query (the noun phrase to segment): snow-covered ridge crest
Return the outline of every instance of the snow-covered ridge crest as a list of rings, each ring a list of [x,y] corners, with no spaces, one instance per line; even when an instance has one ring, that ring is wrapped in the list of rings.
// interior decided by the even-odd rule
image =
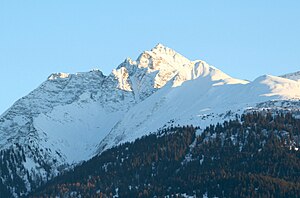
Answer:
[[[280,76],[280,77],[289,79],[297,81],[300,81],[300,71],[292,73],[291,73]]]
[[[138,73],[137,77],[142,77],[140,76],[145,75],[146,77],[150,76],[152,82],[150,83],[153,88],[159,89],[166,85],[172,79],[172,86],[175,87],[179,86],[186,81],[192,80],[201,77],[206,77],[213,81],[224,80],[225,84],[228,83],[240,83],[244,84],[248,82],[246,81],[239,80],[231,77],[216,68],[201,60],[191,61],[174,50],[167,47],[161,44],[159,44],[149,51],[145,51],[138,57],[136,61],[132,61],[131,59],[127,59],[116,69],[120,69],[121,67],[125,67],[129,73],[131,77]]]
[[[93,69],[88,72],[78,72],[74,74],[65,73],[63,72],[53,73],[46,79],[51,80],[66,79],[71,77],[74,76],[81,76],[86,77],[97,74],[98,75],[104,76],[102,72],[98,69]]]
[[[53,80],[60,79],[69,78],[70,74],[66,73],[59,72],[61,73],[55,73],[51,74],[48,78],[48,80]]]

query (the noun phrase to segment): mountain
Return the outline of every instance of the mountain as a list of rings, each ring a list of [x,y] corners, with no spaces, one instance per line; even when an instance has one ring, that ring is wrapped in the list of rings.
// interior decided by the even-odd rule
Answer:
[[[202,129],[211,124],[234,118],[246,111],[262,107],[276,109],[284,102],[286,109],[292,105],[295,110],[299,109],[298,102],[300,95],[300,82],[286,78],[264,75],[251,82],[233,78],[214,67],[201,60],[191,61],[168,47],[159,44],[151,50],[143,52],[135,61],[129,58],[123,62],[107,76],[98,70],[73,74],[59,73],[51,74],[46,81],[26,96],[20,99],[0,117],[0,164],[1,168],[0,177],[0,188],[3,184],[15,197],[24,195],[65,170],[106,150],[118,144],[130,141],[157,130],[171,126],[192,124]]]

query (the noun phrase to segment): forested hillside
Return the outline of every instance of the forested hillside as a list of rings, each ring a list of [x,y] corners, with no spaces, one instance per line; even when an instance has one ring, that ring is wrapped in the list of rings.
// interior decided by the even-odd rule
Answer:
[[[293,118],[292,114],[281,114],[275,115],[265,112],[254,112],[242,116],[240,120],[226,121],[222,124],[212,125],[203,130],[190,126],[168,128],[157,134],[152,134],[139,139],[132,143],[127,143],[108,150],[66,173],[61,175],[32,193],[29,197],[80,197],[112,197],[117,195],[121,197],[163,197],[168,195],[176,197],[193,196],[201,197],[205,195],[211,197],[300,197],[300,153],[299,149],[300,135],[300,120]]]

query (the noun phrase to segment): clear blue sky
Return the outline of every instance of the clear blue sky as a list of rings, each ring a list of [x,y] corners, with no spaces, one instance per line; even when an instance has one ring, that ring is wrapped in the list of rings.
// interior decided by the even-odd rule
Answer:
[[[213,65],[234,77],[251,80],[263,74],[279,75],[300,70],[300,0],[280,1],[255,0],[249,1],[215,1],[209,0],[205,1],[193,0],[186,1],[166,0],[138,1],[125,1],[117,0],[102,1],[50,0],[46,1],[32,0],[0,0],[0,91],[1,95],[0,104],[0,114],[19,98],[27,94],[41,83],[53,72],[65,72],[74,73],[80,71],[87,71],[93,68],[100,68],[106,75],[127,57],[136,58],[142,51],[150,49],[159,42],[176,50],[190,59],[202,59]]]

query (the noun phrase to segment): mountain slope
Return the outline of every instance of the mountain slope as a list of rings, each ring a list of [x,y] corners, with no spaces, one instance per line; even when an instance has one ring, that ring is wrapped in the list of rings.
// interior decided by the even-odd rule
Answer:
[[[289,79],[293,80],[298,81],[300,80],[300,71],[292,73],[291,73],[280,76],[280,77]]]
[[[300,96],[300,82],[279,77],[269,76],[262,76],[251,82],[233,78],[214,67],[201,60],[191,61],[168,47],[159,44],[151,50],[143,52],[135,61],[129,58],[123,62],[106,77],[100,70],[74,74],[56,73],[51,75],[38,88],[19,100],[0,117],[0,148],[1,152],[0,161],[8,171],[0,173],[1,182],[16,196],[24,194],[40,185],[45,181],[53,177],[65,169],[84,160],[90,159],[94,155],[120,143],[133,140],[152,131],[172,125],[182,124],[180,125],[192,124],[203,128],[210,124],[229,119],[258,104],[272,100],[298,100]],[[14,179],[23,184],[16,188],[13,184]],[[12,172],[21,176],[7,179]],[[20,149],[18,145],[23,145]]]
[[[142,135],[146,135],[148,131],[153,131],[168,124],[179,125],[191,124],[195,126],[199,126],[204,127],[210,124],[233,118],[238,114],[242,113],[249,108],[257,106],[256,104],[271,100],[296,100],[300,98],[300,83],[294,81],[273,76],[266,75],[258,78],[252,82],[241,82],[234,79],[222,79],[214,80],[211,76],[201,77],[185,83],[181,87],[171,88],[171,85],[166,86],[148,98],[142,103],[140,103],[133,107],[125,114],[124,119],[122,119],[99,145],[99,152],[114,145],[128,141],[132,141]]]
[[[242,122],[235,120],[208,127],[200,134],[198,130],[193,127],[175,127],[166,129],[157,134],[152,134],[141,138],[131,143],[126,143],[108,150],[51,181],[33,193],[31,197],[41,196],[46,197],[97,197],[101,196],[138,197],[187,197],[191,196],[197,197],[296,197],[300,194],[299,170],[300,172],[299,140],[300,120],[293,118],[291,114],[274,115],[265,112],[261,113],[256,112],[242,116]]]

